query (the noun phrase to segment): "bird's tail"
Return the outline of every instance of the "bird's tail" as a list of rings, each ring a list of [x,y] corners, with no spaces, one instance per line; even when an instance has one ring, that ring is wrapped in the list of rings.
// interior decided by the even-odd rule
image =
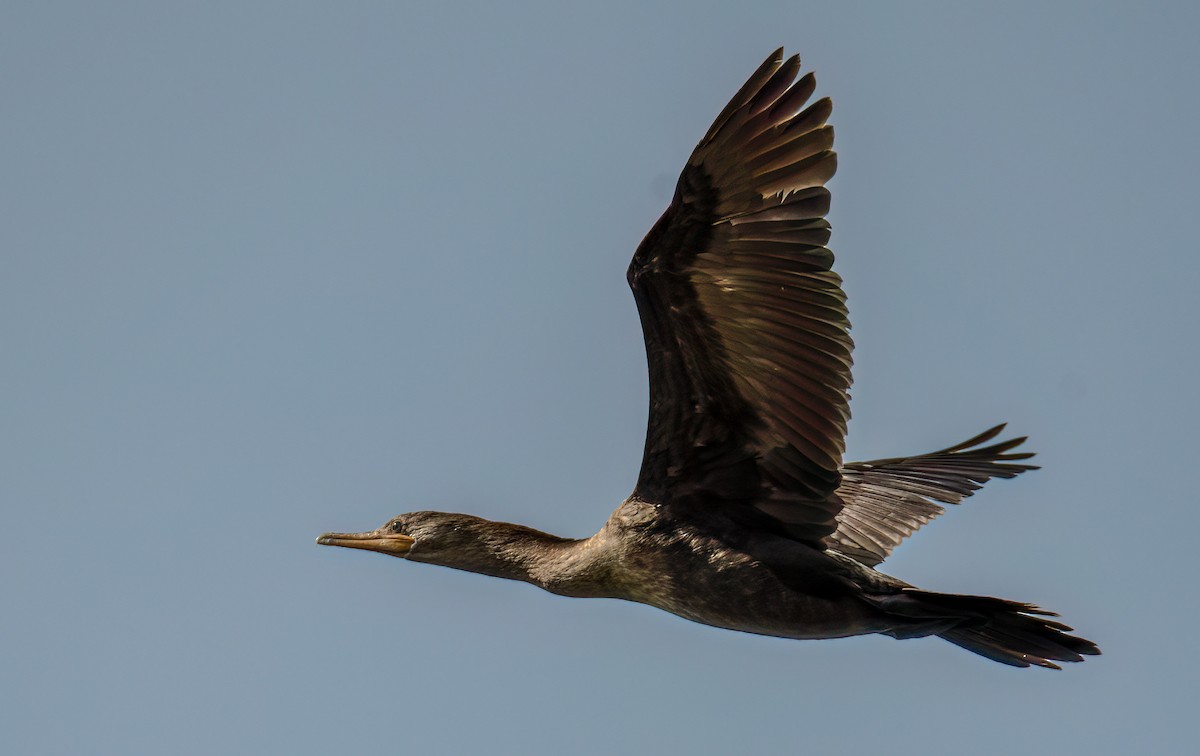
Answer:
[[[1073,628],[1048,618],[1058,615],[1029,604],[989,597],[936,593],[906,588],[896,594],[876,597],[871,601],[890,614],[911,618],[912,624],[887,633],[893,637],[902,638],[936,635],[974,653],[1004,664],[1020,667],[1038,666],[1055,669],[1061,668],[1053,662],[1081,662],[1084,655],[1098,655],[1102,652],[1092,641],[1068,634]]]

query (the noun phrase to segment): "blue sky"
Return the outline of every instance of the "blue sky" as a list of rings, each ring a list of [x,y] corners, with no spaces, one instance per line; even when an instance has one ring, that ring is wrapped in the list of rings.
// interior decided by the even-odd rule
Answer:
[[[910,752],[958,754],[1183,752],[1198,670],[1188,634],[1198,621],[1190,557],[1199,520],[1193,477],[1198,412],[1196,179],[1200,170],[1193,34],[1200,16],[1192,4],[710,3],[591,4],[9,3],[0,10],[0,261],[0,492],[8,538],[1,553],[0,729],[15,753],[323,753],[366,748],[431,753]],[[1054,608],[1106,653],[1060,673],[1003,668],[934,639],[792,642],[711,630],[632,603],[566,600],[523,585],[313,545],[320,531],[371,529],[398,512],[429,508],[464,511],[575,537],[591,534],[631,489],[640,459],[646,400],[643,344],[623,269],[662,207],[691,148],[742,81],[778,45],[799,53],[834,103],[840,165],[830,221],[858,344],[848,458],[863,459],[939,449],[1006,419],[1045,468],[988,489],[919,533],[884,564],[887,571],[928,589],[998,595]]]

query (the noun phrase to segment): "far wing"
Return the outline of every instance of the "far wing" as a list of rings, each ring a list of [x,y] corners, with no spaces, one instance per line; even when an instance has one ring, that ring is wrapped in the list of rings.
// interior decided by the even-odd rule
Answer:
[[[872,567],[882,562],[901,541],[945,511],[937,502],[957,505],[993,477],[1009,478],[1038,467],[1017,462],[1035,456],[1030,452],[1009,453],[1027,439],[1021,437],[983,447],[1006,427],[1002,423],[969,440],[946,449],[917,456],[847,464],[842,470],[842,482],[838,492],[844,506],[837,518],[838,528],[827,540],[829,547]]]

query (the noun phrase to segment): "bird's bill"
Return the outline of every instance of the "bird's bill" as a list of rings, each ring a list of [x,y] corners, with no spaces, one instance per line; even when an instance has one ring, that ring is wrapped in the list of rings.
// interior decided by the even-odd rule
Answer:
[[[362,533],[325,533],[317,539],[317,544],[367,550],[402,557],[406,555],[415,541],[409,536],[376,530]]]

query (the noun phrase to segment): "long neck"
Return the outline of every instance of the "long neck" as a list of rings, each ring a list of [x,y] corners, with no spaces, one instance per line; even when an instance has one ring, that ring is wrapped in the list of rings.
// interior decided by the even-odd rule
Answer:
[[[523,526],[480,519],[458,528],[458,537],[452,547],[443,548],[424,555],[415,550],[410,554],[409,559],[502,578],[529,582],[557,594],[580,597],[611,597],[615,595],[611,583],[611,563],[603,532],[589,539],[565,539]]]

